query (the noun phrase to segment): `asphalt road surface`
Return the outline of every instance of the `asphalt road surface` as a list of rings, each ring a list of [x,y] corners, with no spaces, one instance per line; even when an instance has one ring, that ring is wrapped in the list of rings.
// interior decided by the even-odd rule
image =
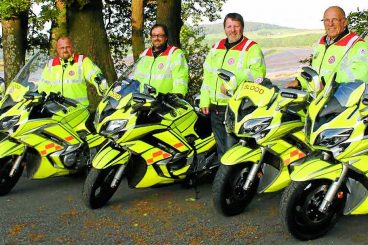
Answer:
[[[91,210],[85,207],[81,199],[81,194],[84,178],[80,177],[60,177],[41,180],[29,180],[23,177],[8,196],[0,197],[0,244],[324,244],[367,244],[368,238],[368,216],[354,216],[342,217],[334,229],[323,238],[305,243],[296,240],[284,231],[279,216],[279,205],[281,193],[262,194],[256,197],[250,206],[240,215],[233,217],[224,217],[214,210],[211,197],[211,183],[204,183],[199,188],[199,200],[194,200],[195,194],[194,189],[186,189],[178,185],[174,185],[158,188],[138,189],[129,189],[124,181],[108,205],[98,210]]]

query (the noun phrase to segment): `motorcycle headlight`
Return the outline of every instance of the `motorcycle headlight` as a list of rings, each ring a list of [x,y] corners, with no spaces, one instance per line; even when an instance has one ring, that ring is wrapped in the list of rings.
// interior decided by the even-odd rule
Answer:
[[[354,129],[349,128],[341,128],[339,129],[328,129],[320,133],[317,138],[315,144],[329,148],[332,148],[337,145],[342,143],[349,138]]]
[[[0,130],[9,130],[14,127],[19,120],[20,116],[18,115],[16,116],[10,116],[4,117],[4,118],[0,120]]]
[[[272,120],[272,117],[269,117],[265,118],[252,119],[245,121],[241,128],[240,131],[241,134],[247,134],[254,135],[262,131],[267,128],[270,124]]]
[[[105,135],[109,135],[117,133],[123,130],[125,127],[127,123],[127,120],[115,120],[108,122],[106,128],[101,130],[101,134]]]
[[[232,133],[234,132],[235,124],[235,114],[229,106],[227,106],[227,108],[225,116],[225,126],[226,130],[228,133]]]

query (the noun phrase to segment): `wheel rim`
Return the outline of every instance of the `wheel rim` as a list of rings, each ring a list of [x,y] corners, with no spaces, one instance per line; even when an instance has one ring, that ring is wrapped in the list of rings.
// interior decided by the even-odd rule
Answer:
[[[12,167],[12,160],[11,158],[7,160],[7,161],[3,166],[0,171],[0,185],[3,185],[8,183],[11,178],[9,175],[10,172]]]
[[[246,197],[248,193],[248,191],[243,189],[246,180],[248,175],[247,168],[244,168],[241,172],[236,171],[236,172],[233,179],[234,180],[229,183],[228,197],[224,200],[226,200],[226,204],[230,205],[237,202],[243,201]]]
[[[334,217],[337,212],[336,208],[337,202],[334,202],[328,209],[324,214],[318,210],[327,192],[329,185],[327,184],[314,185],[311,183],[304,189],[311,188],[307,195],[301,195],[298,203],[295,208],[295,218],[297,223],[301,226],[309,226],[314,227],[318,229],[317,227],[321,227],[328,224]]]
[[[93,197],[97,199],[98,199],[105,196],[106,195],[112,190],[113,190],[118,187],[112,188],[111,185],[113,179],[118,168],[112,168],[108,169],[102,170],[102,172],[99,176],[98,180],[97,180],[93,190]]]

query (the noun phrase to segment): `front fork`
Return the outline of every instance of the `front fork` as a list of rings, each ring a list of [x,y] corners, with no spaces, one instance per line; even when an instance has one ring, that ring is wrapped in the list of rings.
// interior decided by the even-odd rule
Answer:
[[[12,168],[9,174],[9,177],[13,177],[14,175],[17,171],[21,163],[21,162],[25,155],[27,151],[27,146],[26,146],[22,154],[17,157],[13,166],[12,167]]]
[[[111,183],[111,188],[115,188],[120,181],[126,167],[126,164],[122,165],[121,165],[115,174],[113,181]]]
[[[332,204],[333,200],[342,184],[348,172],[348,168],[347,164],[343,164],[342,172],[341,173],[340,177],[336,182],[335,180],[329,188],[318,210],[323,213],[326,213],[331,204]]]
[[[266,152],[264,147],[260,147],[261,152],[261,156],[258,162],[254,163],[251,168],[250,172],[247,177],[247,178],[243,187],[244,190],[248,190],[251,186],[254,181],[263,161],[263,160],[265,153]]]

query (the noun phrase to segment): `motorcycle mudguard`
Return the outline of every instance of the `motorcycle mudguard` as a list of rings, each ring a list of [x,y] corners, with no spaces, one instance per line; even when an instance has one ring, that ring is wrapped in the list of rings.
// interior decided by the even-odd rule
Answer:
[[[93,148],[98,146],[102,144],[106,139],[105,137],[97,134],[89,134],[88,136],[87,134],[86,140],[89,146],[89,148]]]
[[[293,171],[291,175],[291,179],[294,181],[306,181],[316,179],[329,179],[333,181],[340,177],[342,170],[342,164],[332,164],[326,161],[319,159],[312,159],[308,161],[307,161]]]
[[[259,148],[255,150],[241,145],[236,145],[231,148],[222,156],[221,160],[221,164],[226,165],[233,165],[245,162],[252,162],[254,163],[258,161],[261,157],[261,151]]]
[[[3,158],[7,156],[17,155],[21,155],[24,151],[26,146],[24,144],[16,142],[14,142],[8,139],[6,139],[0,142],[0,158]]]
[[[92,161],[92,166],[97,169],[104,169],[111,166],[121,164],[125,164],[129,161],[130,154],[128,151],[120,149],[116,149],[111,146],[111,144],[106,144],[96,155]]]

